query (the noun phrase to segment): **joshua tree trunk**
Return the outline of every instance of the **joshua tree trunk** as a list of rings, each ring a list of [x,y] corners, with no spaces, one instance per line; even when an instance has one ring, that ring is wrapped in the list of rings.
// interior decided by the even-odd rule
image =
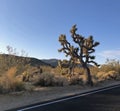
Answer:
[[[92,87],[93,85],[93,83],[92,78],[90,72],[90,70],[88,66],[85,66],[84,68],[86,72],[87,76],[87,83],[91,85]]]

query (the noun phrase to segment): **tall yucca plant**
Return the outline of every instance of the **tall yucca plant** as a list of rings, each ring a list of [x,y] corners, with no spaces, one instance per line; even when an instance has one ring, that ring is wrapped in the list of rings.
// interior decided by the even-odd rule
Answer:
[[[95,66],[100,66],[94,61],[95,57],[95,56],[90,55],[95,52],[95,47],[99,45],[100,44],[99,42],[95,42],[93,39],[93,36],[88,36],[90,37],[86,38],[81,35],[76,33],[77,29],[75,24],[70,31],[72,39],[73,39],[74,43],[76,43],[78,47],[75,47],[69,42],[68,41],[66,38],[66,35],[62,34],[59,37],[59,41],[61,44],[62,48],[57,51],[62,52],[64,52],[66,56],[70,56],[70,60],[77,60],[74,58],[77,58],[82,66],[85,70],[88,78],[88,85],[89,83],[92,87],[93,86],[93,82],[91,77],[90,70],[88,64],[90,64],[91,63],[97,65]]]

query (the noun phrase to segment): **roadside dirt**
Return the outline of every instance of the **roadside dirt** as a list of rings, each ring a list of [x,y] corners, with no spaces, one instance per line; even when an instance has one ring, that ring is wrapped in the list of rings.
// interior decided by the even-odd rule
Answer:
[[[10,109],[19,107],[28,105],[33,104],[39,102],[48,101],[54,99],[60,98],[66,96],[68,96],[84,92],[95,89],[102,87],[108,86],[112,84],[116,84],[120,83],[120,81],[107,81],[109,82],[99,84],[99,85],[93,87],[83,86],[85,87],[81,86],[77,86],[79,85],[74,86],[70,86],[58,87],[38,87],[34,90],[36,91],[30,91],[22,92],[7,94],[0,95],[0,111],[2,111]]]

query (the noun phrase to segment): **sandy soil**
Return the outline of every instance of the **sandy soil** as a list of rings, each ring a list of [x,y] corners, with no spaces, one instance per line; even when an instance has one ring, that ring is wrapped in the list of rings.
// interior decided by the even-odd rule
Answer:
[[[56,87],[39,87],[34,90],[36,91],[31,91],[27,92],[29,91],[24,92],[14,93],[4,95],[0,95],[0,111],[9,110],[7,109],[15,108],[27,105],[34,104],[34,103],[46,101],[62,97],[72,95],[81,93],[87,91],[99,88],[104,86],[108,86],[112,84],[116,84],[120,83],[120,81],[114,81],[110,82],[107,82],[103,84],[103,83],[93,87],[89,87],[85,86],[84,87],[80,86],[72,86]]]

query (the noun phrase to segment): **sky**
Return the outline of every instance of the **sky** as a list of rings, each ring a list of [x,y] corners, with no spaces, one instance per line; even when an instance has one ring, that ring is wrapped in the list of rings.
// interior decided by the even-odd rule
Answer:
[[[11,46],[16,49],[19,53],[23,49],[30,57],[34,57],[40,59],[49,59],[53,58],[62,59],[66,59],[64,53],[59,53],[58,50],[62,47],[58,41],[60,34],[65,34],[68,41],[71,41],[70,30],[73,25],[76,24],[78,28],[77,33],[82,35],[87,38],[91,34],[94,38],[94,40],[100,42],[100,45],[96,47],[96,52],[92,55],[96,55],[96,61],[101,64],[105,62],[107,58],[111,59],[115,59],[120,60],[120,44],[119,46],[120,38],[120,0],[0,0],[0,52],[6,53],[6,46]]]

